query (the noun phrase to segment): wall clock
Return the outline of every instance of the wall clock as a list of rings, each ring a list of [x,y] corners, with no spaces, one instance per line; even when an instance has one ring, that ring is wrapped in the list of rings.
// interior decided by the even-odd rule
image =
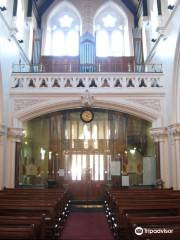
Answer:
[[[88,123],[92,121],[94,117],[94,114],[92,110],[90,109],[85,109],[81,112],[80,116],[81,120],[86,123]]]

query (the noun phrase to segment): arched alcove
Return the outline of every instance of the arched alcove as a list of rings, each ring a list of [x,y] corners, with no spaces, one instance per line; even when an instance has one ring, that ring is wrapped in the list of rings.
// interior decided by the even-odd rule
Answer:
[[[23,121],[24,135],[21,145],[21,155],[15,157],[16,159],[19,171],[16,175],[19,185],[46,185],[49,178],[59,181],[84,181],[86,176],[86,170],[90,171],[90,177],[92,181],[113,181],[114,174],[121,176],[129,176],[130,185],[149,184],[154,184],[156,179],[156,171],[155,148],[149,131],[152,125],[152,123],[141,118],[123,112],[100,108],[80,107],[82,108],[65,109],[60,111],[56,111],[33,118],[27,121]],[[91,113],[92,119],[89,118],[89,113]],[[148,171],[152,174],[147,176]]]

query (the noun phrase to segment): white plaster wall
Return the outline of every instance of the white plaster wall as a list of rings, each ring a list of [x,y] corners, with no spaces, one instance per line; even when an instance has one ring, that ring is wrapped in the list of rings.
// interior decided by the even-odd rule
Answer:
[[[166,88],[166,94],[164,114],[164,126],[167,126],[177,121],[177,97],[175,97],[175,93],[177,88],[175,82],[177,82],[176,78],[177,72],[176,73],[177,67],[177,52],[179,48],[178,40],[180,25],[179,21],[180,9],[180,2],[176,1],[177,6],[175,11],[171,11],[167,9],[168,4],[168,0],[161,1],[162,7],[162,12],[161,21],[159,21],[159,27],[163,29],[159,34],[157,30],[157,42],[155,43],[151,42],[152,37],[151,35],[153,27],[151,21],[151,15],[147,18],[143,19],[144,21],[143,28],[145,28],[147,43],[147,57],[145,60],[146,63],[159,64],[163,64],[164,80]],[[148,1],[148,5],[149,13],[151,12],[155,0],[151,1]],[[161,37],[160,34],[164,34],[164,37]]]
[[[3,142],[4,138],[3,140],[3,133],[0,133],[0,189],[1,189],[3,182],[3,144],[4,146]],[[3,115],[3,98],[2,83],[1,64],[0,67],[0,129],[1,129],[0,131],[2,131]]]
[[[180,121],[180,30],[179,33],[177,41],[175,57],[174,64],[173,78],[174,80],[173,89],[174,87],[173,94],[173,99],[174,105],[173,107],[176,114],[175,113],[174,119],[173,119],[175,123],[179,123]]]
[[[5,186],[8,180],[8,176],[9,174],[7,165],[5,163],[8,157],[9,152],[8,149],[9,140],[6,135],[7,129],[10,125],[9,120],[9,93],[11,82],[12,64],[18,64],[20,59],[22,63],[27,62],[31,59],[28,59],[29,47],[33,45],[29,45],[29,33],[31,25],[32,24],[28,24],[33,20],[26,18],[23,26],[24,32],[24,43],[21,45],[18,44],[17,39],[11,37],[12,31],[11,33],[11,28],[15,27],[15,19],[12,15],[13,9],[13,1],[8,1],[6,6],[7,10],[3,12],[0,12],[0,65],[1,69],[0,86],[0,125],[3,125],[5,128],[5,133],[3,137],[1,137],[0,144],[0,189]],[[27,11],[27,1],[24,1],[25,14]]]
[[[166,89],[166,108],[164,113],[164,117],[165,121],[164,124],[167,126],[177,121],[177,114],[176,103],[177,99],[174,99],[175,88],[174,87],[177,80],[176,78],[175,80],[175,73],[177,66],[176,61],[177,63],[177,58],[176,53],[178,50],[179,46],[178,39],[180,30],[179,14],[180,16],[180,4],[179,4],[175,14],[172,18],[168,25],[165,31],[165,37],[161,39],[156,48],[155,47],[154,55],[151,60],[151,63],[162,63],[163,65],[164,78]]]
[[[0,86],[1,84],[1,100],[2,100],[0,104],[1,112],[1,122],[0,124],[5,125],[6,129],[8,127],[9,109],[9,93],[10,79],[12,68],[12,64],[14,61],[18,61],[19,56],[16,45],[15,45],[13,41],[8,41],[9,33],[7,29],[1,19],[0,20],[0,30],[1,28],[0,35],[0,53],[1,73],[2,77],[0,81],[1,81]],[[1,175],[0,182],[0,188],[4,187],[5,181],[5,170],[6,172],[5,160],[7,156],[7,141],[6,136],[4,136],[1,142],[0,165],[0,177]]]
[[[180,78],[179,68],[180,64],[180,55],[179,51],[180,45],[180,24],[179,20],[180,12],[180,3],[178,0],[176,3],[176,9],[170,12],[167,8],[167,1],[162,1],[162,11],[163,9],[162,21],[160,27],[163,27],[161,34],[164,34],[164,36],[161,36],[159,42],[154,44],[150,43],[149,56],[148,63],[159,63],[163,64],[164,80],[166,89],[165,90],[166,94],[164,106],[163,117],[164,121],[162,127],[168,127],[173,124],[177,124],[180,120],[180,115],[179,117],[180,112],[179,108],[180,86],[179,82]],[[177,178],[175,179],[180,173],[180,169],[176,173],[176,168],[173,167],[173,163],[180,160],[175,158],[177,158],[177,154],[175,154],[175,149],[174,144],[173,137],[169,131],[168,138],[167,153],[166,159],[167,157],[169,162],[168,166],[170,174],[170,186],[176,187]]]

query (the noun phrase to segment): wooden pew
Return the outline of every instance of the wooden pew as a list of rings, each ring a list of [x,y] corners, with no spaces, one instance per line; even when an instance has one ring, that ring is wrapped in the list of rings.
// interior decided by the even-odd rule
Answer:
[[[0,216],[0,226],[4,226],[15,227],[19,226],[30,225],[30,226],[34,224],[34,228],[36,228],[36,237],[41,240],[45,239],[45,222],[43,217],[37,216],[38,217],[32,216],[34,217],[30,216]]]
[[[38,240],[38,239],[35,226],[34,224],[30,225],[25,225],[13,226],[6,225],[2,226],[0,224],[0,239],[5,240],[15,239],[18,240],[22,239],[25,240]]]
[[[108,206],[113,209],[114,215],[117,223],[116,232],[116,236],[124,238],[129,230],[128,228],[129,226],[127,222],[127,216],[149,217],[172,216],[172,217],[180,215],[180,191],[173,191],[169,189],[158,190],[156,189],[151,191],[147,190],[137,189],[132,191],[123,189],[122,191],[109,191],[107,194],[107,200],[109,204]]]
[[[60,215],[64,209],[67,199],[67,192],[57,189],[6,189],[0,192],[0,219],[4,217],[7,221],[13,225],[11,219],[13,217],[22,218],[27,218],[26,220],[31,226],[31,219],[34,226],[38,223],[36,218],[40,217],[44,219],[45,225],[45,236],[41,238],[50,239],[53,238],[54,233],[55,229],[54,229],[58,222]],[[20,219],[18,219],[20,225],[23,226]],[[3,223],[3,218],[2,221]],[[12,226],[7,226],[10,227]]]

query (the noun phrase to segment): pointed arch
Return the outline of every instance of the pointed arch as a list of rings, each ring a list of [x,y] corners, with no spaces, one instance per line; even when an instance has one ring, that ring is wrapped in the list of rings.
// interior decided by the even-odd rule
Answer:
[[[101,13],[102,12],[106,9],[111,10],[109,9],[113,9],[119,13],[119,15],[121,15],[124,19],[124,20],[128,22],[129,15],[128,13],[121,3],[117,4],[115,2],[109,1],[107,2],[101,6],[100,7],[96,12],[94,16],[94,18],[93,23],[95,27],[95,23],[97,19],[97,18]]]
[[[50,8],[44,19],[44,25],[45,27],[43,35],[44,42],[43,43],[43,47],[42,49],[43,55],[62,56],[77,56],[79,53],[79,40],[82,23],[80,15],[78,11],[71,3],[67,2],[63,2],[59,3],[56,0],[56,4],[53,4],[53,7]],[[72,41],[72,34],[73,36],[74,41]],[[54,50],[57,49],[56,51]]]
[[[94,31],[96,38],[96,52],[97,56],[104,56],[104,52],[103,50],[101,51],[102,47],[99,43],[99,35],[101,35],[101,31],[105,31],[108,35],[108,39],[101,40],[101,45],[102,43],[105,45],[109,45],[109,55],[107,56],[127,56],[132,55],[132,48],[130,38],[131,40],[131,33],[130,29],[131,29],[130,25],[131,19],[128,14],[126,9],[121,6],[121,4],[119,5],[111,1],[108,1],[108,3],[103,4],[97,11],[94,17]]]

